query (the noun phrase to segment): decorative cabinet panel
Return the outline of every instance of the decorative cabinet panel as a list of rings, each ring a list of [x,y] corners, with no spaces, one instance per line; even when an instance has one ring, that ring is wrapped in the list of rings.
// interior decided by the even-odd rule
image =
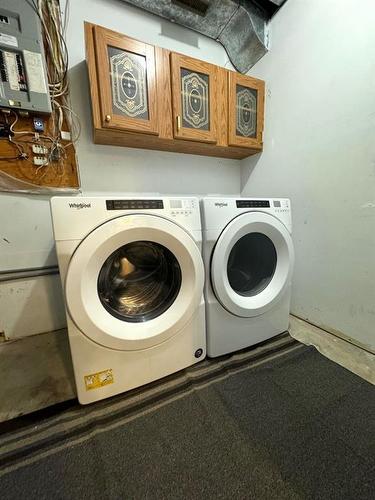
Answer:
[[[123,35],[89,23],[85,23],[86,55],[89,77],[95,143],[240,159],[262,151],[264,82],[232,72],[220,67],[135,40]]]
[[[156,84],[154,47],[137,41],[103,28],[95,26],[94,32],[97,66],[102,69],[100,77],[98,81],[102,126],[107,127],[152,134],[158,134],[158,128],[156,98]]]
[[[217,142],[216,131],[216,119],[215,101],[217,94],[217,67],[213,65],[182,55],[171,53],[172,87],[173,114],[174,124],[174,136],[177,138],[204,141],[213,143]]]
[[[263,121],[264,109],[264,82],[260,80],[232,72],[228,72],[229,100],[228,104],[229,110],[228,145],[253,148],[262,146]]]

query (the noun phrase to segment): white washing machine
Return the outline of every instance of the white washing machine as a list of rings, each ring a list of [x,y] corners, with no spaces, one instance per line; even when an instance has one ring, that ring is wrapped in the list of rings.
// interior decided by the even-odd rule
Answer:
[[[238,350],[258,343],[283,332],[288,329],[291,289],[291,282],[294,259],[294,253],[291,235],[291,211],[289,199],[205,198],[202,202],[203,248],[206,276],[205,292],[206,304],[207,356],[214,357]]]
[[[192,198],[145,198],[141,199],[110,197],[56,197],[51,200],[52,215],[58,260],[65,298],[69,338],[79,402],[85,404],[137,387],[175,372],[204,359],[206,352],[204,303],[203,297],[204,269],[201,253],[201,225],[198,199]]]

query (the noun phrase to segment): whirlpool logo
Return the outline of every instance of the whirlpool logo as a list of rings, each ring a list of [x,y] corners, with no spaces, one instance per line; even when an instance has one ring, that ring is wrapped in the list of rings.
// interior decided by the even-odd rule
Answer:
[[[79,209],[91,208],[91,203],[87,203],[81,202],[79,203],[69,203],[69,207],[74,209],[81,210]]]
[[[228,203],[222,202],[215,202],[215,206],[220,207],[220,208],[228,206]]]

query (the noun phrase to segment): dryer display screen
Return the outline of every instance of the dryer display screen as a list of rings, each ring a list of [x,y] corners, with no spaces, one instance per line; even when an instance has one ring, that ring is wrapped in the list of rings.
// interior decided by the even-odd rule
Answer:
[[[163,200],[157,200],[145,199],[141,200],[133,199],[118,199],[116,200],[106,200],[106,204],[107,210],[117,210],[152,209],[164,209]]]
[[[236,200],[236,204],[237,208],[250,208],[261,207],[265,207],[269,208],[270,204],[269,200]]]

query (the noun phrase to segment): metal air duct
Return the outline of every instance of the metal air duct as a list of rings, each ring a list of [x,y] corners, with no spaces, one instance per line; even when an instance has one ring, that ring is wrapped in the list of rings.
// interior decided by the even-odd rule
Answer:
[[[269,49],[268,21],[276,11],[286,0],[160,0],[156,1],[150,0],[122,0],[128,3],[176,23],[201,33],[220,42],[225,49],[234,67],[241,73],[246,73]]]

